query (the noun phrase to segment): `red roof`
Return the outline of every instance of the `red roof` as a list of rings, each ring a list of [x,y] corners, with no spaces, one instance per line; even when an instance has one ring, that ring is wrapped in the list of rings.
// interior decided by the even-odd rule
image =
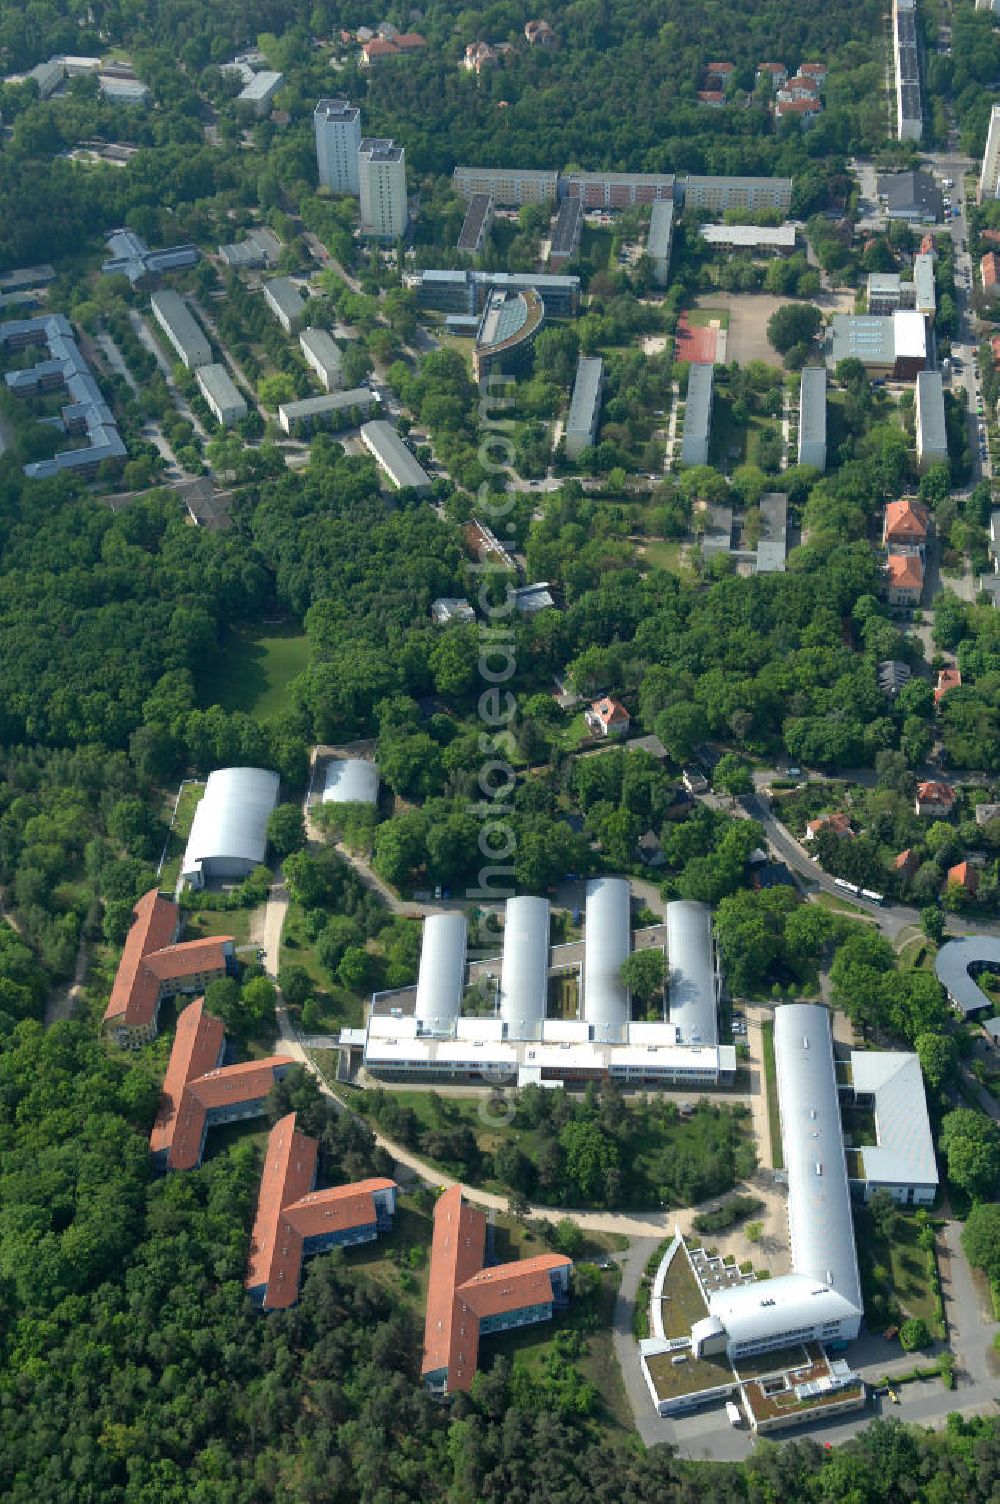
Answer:
[[[724,103],[724,96],[722,92],[718,90],[701,90],[696,93],[699,102],[714,104],[720,104]]]
[[[798,99],[779,100],[775,105],[776,112],[779,116],[792,115],[810,115],[819,114],[821,107],[818,100],[814,98],[796,98]]]
[[[276,1068],[294,1063],[292,1057],[279,1055],[218,1069],[224,1034],[222,1022],[204,1011],[204,998],[198,998],[180,1013],[163,1087],[163,1095],[149,1144],[153,1154],[165,1154],[167,1169],[180,1170],[194,1168],[200,1161],[207,1116],[210,1109],[263,1099],[274,1084]]]
[[[1000,245],[1000,230],[989,228],[985,228],[980,231],[980,237],[989,244]]]
[[[807,62],[801,64],[798,71],[802,74],[813,75],[825,78],[827,74],[827,65],[820,63]]]
[[[919,860],[914,852],[911,848],[907,848],[896,857],[894,863],[894,870],[907,875],[919,864]]]
[[[573,1267],[571,1261],[562,1255],[550,1254],[483,1269],[486,1223],[484,1213],[463,1202],[459,1185],[443,1193],[435,1208],[429,1276],[422,1373],[426,1375],[445,1370],[447,1391],[469,1391],[477,1368],[480,1321],[487,1317],[552,1302],[551,1270]]]
[[[886,508],[884,536],[886,541],[910,542],[926,540],[929,527],[929,513],[921,503],[908,498],[904,498],[889,503]]]
[[[105,1014],[105,1022],[117,1020],[129,1029],[146,1028],[155,1018],[163,983],[201,975],[208,971],[225,971],[227,948],[234,944],[232,936],[220,936],[172,945],[180,915],[179,907],[153,888],[136,903],[134,921],[126,940]]]
[[[991,347],[994,360],[995,363],[1000,363],[1000,335],[994,335],[991,339]]]
[[[923,564],[918,554],[890,554],[887,560],[886,569],[891,584],[895,589],[921,590],[923,585]]]
[[[946,877],[949,884],[954,883],[960,885],[973,895],[977,891],[979,878],[978,871],[967,862],[963,861],[949,869]]]
[[[998,283],[998,265],[996,253],[988,252],[981,258],[980,269],[983,288],[992,288]]]
[[[756,73],[770,73],[776,75],[783,74],[787,76],[787,70],[784,64],[776,62],[762,62],[757,65]]]
[[[712,62],[707,65],[706,71],[709,73],[735,73],[735,65],[730,62],[723,62]]]
[[[592,703],[591,711],[605,726],[624,725],[630,724],[630,717],[627,711],[620,703],[609,697],[604,697]]]
[[[937,684],[934,694],[935,703],[939,702],[942,697],[952,689],[961,686],[962,678],[960,670],[954,667],[944,667],[939,670]]]
[[[930,803],[946,805],[950,808],[955,802],[956,796],[954,789],[950,785],[937,781],[925,781],[917,785],[916,795],[918,803]]]

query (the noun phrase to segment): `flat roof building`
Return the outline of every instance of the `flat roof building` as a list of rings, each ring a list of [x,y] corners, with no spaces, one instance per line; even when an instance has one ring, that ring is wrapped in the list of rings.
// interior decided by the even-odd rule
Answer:
[[[468,207],[455,248],[468,254],[477,255],[482,253],[490,233],[494,217],[494,208],[493,199],[487,194],[473,194],[469,201]]]
[[[360,230],[362,235],[387,241],[399,240],[405,233],[409,217],[404,149],[388,138],[363,138],[358,151]]]
[[[255,117],[262,118],[269,113],[273,99],[283,82],[283,75],[279,72],[263,70],[254,75],[237,97],[237,102],[252,107]]]
[[[826,420],[827,374],[825,367],[808,366],[802,369],[800,384],[798,463],[814,467],[825,472],[826,465],[827,427]]]
[[[1000,975],[1000,937],[977,934],[947,941],[938,952],[935,961],[935,971],[938,979],[945,988],[950,1002],[965,1015],[975,1015],[985,1010],[996,1011],[996,1005],[977,983],[974,977],[983,971]],[[987,1019],[987,1026],[1000,1022],[997,1018]]]
[[[599,357],[579,357],[572,398],[565,431],[565,447],[567,459],[576,461],[584,449],[596,443],[600,416],[603,381],[603,360]]]
[[[360,432],[361,440],[374,459],[379,468],[397,489],[411,489],[421,493],[428,491],[431,486],[431,478],[415,458],[395,428],[386,420],[375,420],[362,425]]]
[[[794,225],[771,226],[749,225],[705,224],[700,227],[700,235],[707,244],[732,249],[745,249],[768,250],[790,254],[795,248],[796,231]]]
[[[936,311],[936,296],[933,254],[919,253],[913,259],[913,307],[933,322]]]
[[[690,364],[683,433],[680,456],[681,463],[687,465],[707,465],[713,400],[713,384],[714,376],[712,364],[695,362]]]
[[[489,292],[477,332],[473,360],[475,379],[481,382],[493,373],[513,375],[528,363],[536,338],[544,323],[544,305],[540,294],[532,288],[510,293],[496,287]]]
[[[322,799],[322,803],[359,803],[376,805],[378,801],[379,779],[378,767],[374,762],[359,758],[333,758],[327,763]]]
[[[791,208],[792,182],[791,178],[771,177],[753,177],[689,175],[684,181],[683,190],[684,206],[690,209],[702,208],[714,212],[724,212],[729,209],[737,208],[752,211],[765,208],[778,209],[786,212]]]
[[[942,377],[939,371],[922,371],[917,375],[915,397],[916,445],[919,469],[925,470],[936,464],[948,464],[947,428],[945,414]]]
[[[553,202],[557,198],[559,176],[558,171],[508,168],[486,168],[466,166],[456,166],[453,173],[453,185],[456,195],[469,200],[476,194],[486,194],[498,207],[518,207],[525,204]]]
[[[222,364],[214,363],[197,368],[196,380],[203,397],[217,421],[224,427],[231,427],[245,417],[248,411],[247,403],[233,382],[227,370]]]
[[[278,422],[285,433],[297,437],[305,436],[314,431],[326,429],[335,430],[351,426],[363,419],[378,405],[378,399],[368,387],[359,387],[280,404],[278,408]]]
[[[134,286],[146,275],[154,276],[167,271],[189,268],[197,263],[200,257],[198,247],[192,244],[182,244],[151,252],[144,239],[135,232],[126,228],[120,228],[111,232],[106,241],[111,254],[110,259],[102,264],[102,273],[106,275],[125,275]]]
[[[209,981],[225,976],[233,964],[235,937],[223,935],[184,943],[176,943],[180,922],[180,907],[153,888],[140,898],[134,906],[132,923],[124,945],[103,1022],[108,1033],[122,1046],[136,1048],[156,1037],[158,1010],[163,998],[187,992],[203,991]]]
[[[281,240],[268,226],[251,226],[242,241],[219,246],[219,256],[228,268],[241,270],[268,269],[277,265],[281,254]]]
[[[319,99],[314,110],[314,127],[319,183],[332,192],[359,196],[358,154],[362,139],[360,109],[342,97]]]
[[[162,289],[152,294],[151,305],[154,317],[166,336],[182,364],[189,370],[193,371],[212,362],[212,355],[209,343],[182,296],[172,289]]]
[[[893,48],[895,72],[896,106],[896,133],[899,140],[921,141],[922,136],[922,106],[915,10],[915,0],[893,0]]]
[[[330,334],[326,330],[310,327],[303,330],[299,336],[300,347],[305,361],[314,372],[327,392],[341,388],[343,381],[341,351]]]
[[[636,204],[645,204],[671,200],[674,195],[675,177],[673,173],[656,174],[607,171],[574,171],[561,176],[558,187],[560,195],[582,199],[585,209],[620,209]]]
[[[202,888],[208,881],[231,878],[242,879],[264,862],[267,848],[267,821],[277,802],[280,779],[276,772],[255,768],[238,767],[218,770],[209,775],[202,798],[196,808],[181,868],[183,879],[194,888]]]
[[[981,202],[1000,197],[1000,104],[992,104],[979,183],[979,198]]]
[[[297,284],[288,277],[278,277],[263,283],[263,292],[265,301],[285,332],[290,334],[299,328],[303,322],[307,311],[307,302]]]
[[[925,171],[917,170],[879,175],[877,179],[877,194],[884,204],[888,218],[925,223],[937,223],[942,219],[943,196],[933,177]]]
[[[208,1131],[214,1127],[263,1115],[270,1090],[296,1063],[292,1056],[278,1055],[222,1067],[225,1046],[223,1022],[205,1011],[203,996],[187,1006],[179,1016],[156,1119],[149,1140],[154,1163],[162,1170],[194,1169],[201,1163]]]
[[[571,317],[578,311],[580,296],[580,277],[574,274],[486,272],[472,269],[429,269],[415,274],[407,283],[414,291],[418,306],[475,317],[480,315],[491,292],[497,290],[514,292],[532,290],[541,296],[546,318]]]
[[[760,533],[756,548],[756,574],[785,572],[787,549],[787,522],[788,494],[772,492],[762,495],[759,503]]]
[[[629,992],[621,977],[621,969],[631,950],[630,887],[627,879],[602,877],[588,881],[586,890],[585,947],[583,978],[583,1014],[596,1043],[625,1042],[630,1016]]]
[[[555,269],[563,267],[576,256],[579,250],[583,220],[583,203],[577,198],[566,198],[561,202],[552,231],[549,256],[550,265]]]
[[[117,104],[125,106],[144,107],[149,103],[150,91],[147,85],[136,78],[125,78],[103,73],[98,76],[98,87],[101,97],[111,104]]]
[[[319,1143],[297,1130],[295,1112],[279,1119],[270,1132],[260,1186],[251,1242],[245,1286],[255,1306],[264,1311],[290,1308],[298,1299],[302,1262],[307,1257],[336,1248],[369,1243],[391,1228],[398,1185],[391,1179],[377,1177],[326,1189],[315,1190]]]
[[[923,315],[913,310],[898,310],[890,316],[881,317],[866,315],[834,315],[828,332],[828,364],[836,366],[842,359],[857,358],[869,371],[904,379],[914,379],[926,365],[926,324]]]
[[[652,281],[657,287],[665,287],[669,279],[669,267],[672,250],[674,207],[673,200],[664,198],[654,201],[652,208],[646,247],[646,254],[650,262]]]

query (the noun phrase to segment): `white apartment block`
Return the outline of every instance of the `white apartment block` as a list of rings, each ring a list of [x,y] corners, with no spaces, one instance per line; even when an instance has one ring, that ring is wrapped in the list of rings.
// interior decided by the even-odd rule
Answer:
[[[980,200],[1000,198],[1000,105],[994,104],[992,107],[980,179],[979,190]]]
[[[919,469],[923,471],[936,464],[948,464],[947,433],[941,372],[923,371],[917,376],[915,394],[916,446]]]
[[[322,98],[315,107],[314,124],[319,183],[333,192],[359,196],[358,155],[362,140],[360,109],[342,98]]]
[[[553,170],[456,166],[453,175],[453,186],[457,195],[467,200],[476,194],[487,194],[499,207],[517,207],[530,203],[546,203],[555,201],[558,195],[559,173]]]
[[[220,425],[224,427],[231,427],[245,417],[248,410],[246,401],[236,387],[225,367],[217,362],[196,369],[196,380],[204,400]]]
[[[358,163],[361,231],[363,235],[386,240],[397,240],[405,233],[408,217],[405,158],[404,148],[395,145],[390,138],[362,138],[358,154]]]
[[[772,208],[786,212],[791,208],[792,182],[791,178],[773,177],[703,176],[689,175],[684,186],[684,203],[687,208],[702,208],[715,212],[724,212],[729,209],[754,210]]]

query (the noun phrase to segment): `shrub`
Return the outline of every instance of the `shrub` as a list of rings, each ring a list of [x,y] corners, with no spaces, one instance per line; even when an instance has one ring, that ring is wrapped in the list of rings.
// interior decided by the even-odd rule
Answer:
[[[901,1324],[899,1335],[901,1344],[906,1351],[922,1350],[931,1343],[931,1335],[927,1325],[922,1318],[911,1317]]]

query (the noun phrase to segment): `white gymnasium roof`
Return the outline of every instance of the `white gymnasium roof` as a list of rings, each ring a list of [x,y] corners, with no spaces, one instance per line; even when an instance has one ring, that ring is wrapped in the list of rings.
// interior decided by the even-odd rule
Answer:
[[[583,1002],[586,1021],[593,1027],[593,1039],[598,1042],[619,1042],[624,1040],[629,1019],[629,995],[620,975],[622,964],[629,955],[631,939],[630,920],[630,889],[628,880],[621,878],[597,878],[588,882],[586,892],[585,949],[583,976]]]
[[[340,803],[351,802],[375,804],[378,798],[379,776],[376,764],[362,759],[332,759],[327,765],[322,799],[324,803],[331,802]]]
[[[865,1177],[870,1182],[885,1185],[937,1185],[938,1175],[919,1059],[913,1052],[852,1051],[851,1058],[854,1092],[873,1096],[876,1127],[876,1146],[861,1146]]]
[[[229,768],[213,772],[208,778],[203,796],[196,809],[182,865],[184,877],[199,873],[203,863],[214,860],[245,861],[251,865],[263,864],[267,844],[266,831],[267,821],[277,801],[280,778],[276,772],[254,768]]]
[[[677,1027],[680,1041],[688,1045],[716,1045],[718,1037],[710,907],[706,904],[693,901],[673,901],[666,905],[667,941],[667,956],[669,968],[669,1021]]]
[[[547,898],[524,896],[507,899],[500,987],[500,1015],[507,1028],[507,1036],[512,1039],[538,1038],[546,1015],[548,980],[550,906]]]
[[[441,1035],[452,1033],[459,1014],[464,984],[467,942],[467,921],[462,913],[431,914],[425,921],[414,1010],[416,1018],[425,1032]]]

